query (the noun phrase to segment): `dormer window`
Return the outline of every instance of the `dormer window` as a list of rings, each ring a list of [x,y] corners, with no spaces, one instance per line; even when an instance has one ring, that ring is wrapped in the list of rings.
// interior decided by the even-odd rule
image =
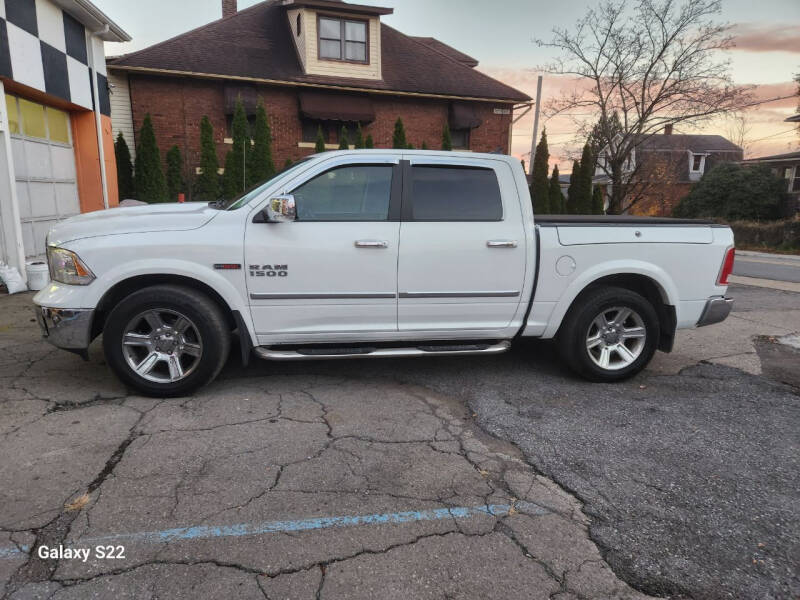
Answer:
[[[707,153],[697,153],[689,151],[689,181],[698,181],[702,176],[705,170]]]
[[[368,62],[367,51],[367,22],[363,21],[320,16],[318,21],[319,41],[319,58],[329,60],[339,60],[362,63]]]

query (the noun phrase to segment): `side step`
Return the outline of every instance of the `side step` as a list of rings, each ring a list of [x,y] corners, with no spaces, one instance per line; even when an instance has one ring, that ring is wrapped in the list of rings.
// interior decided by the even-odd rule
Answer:
[[[353,358],[410,357],[414,356],[493,354],[502,353],[509,349],[511,343],[508,340],[490,344],[460,344],[454,343],[435,345],[422,345],[415,347],[388,347],[384,348],[363,346],[347,347],[329,347],[307,348],[295,350],[276,349],[265,346],[254,347],[254,352],[259,358],[278,361]]]

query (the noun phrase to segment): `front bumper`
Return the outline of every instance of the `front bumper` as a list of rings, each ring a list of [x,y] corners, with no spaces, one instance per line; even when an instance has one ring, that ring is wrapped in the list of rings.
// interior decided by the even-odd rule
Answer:
[[[720,296],[709,298],[697,323],[698,327],[714,324],[722,321],[726,319],[731,311],[733,305],[734,299]]]
[[[94,313],[94,309],[70,309],[52,308],[36,305],[35,314],[44,338],[56,347],[84,354],[91,341],[91,332]]]

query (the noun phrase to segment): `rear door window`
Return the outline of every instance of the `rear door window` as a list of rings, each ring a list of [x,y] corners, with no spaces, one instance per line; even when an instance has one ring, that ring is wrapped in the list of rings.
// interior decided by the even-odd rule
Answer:
[[[501,221],[503,216],[502,200],[498,181],[494,170],[489,168],[462,166],[414,165],[408,169],[407,191],[403,200],[411,205],[404,210],[407,220],[422,221]]]

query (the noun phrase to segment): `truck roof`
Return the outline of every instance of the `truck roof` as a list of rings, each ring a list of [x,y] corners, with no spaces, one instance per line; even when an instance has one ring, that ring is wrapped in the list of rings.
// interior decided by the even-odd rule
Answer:
[[[341,155],[366,156],[395,155],[400,154],[408,156],[453,157],[472,159],[479,159],[500,160],[506,162],[518,164],[519,160],[507,154],[493,153],[481,153],[465,151],[426,150],[409,149],[359,149],[355,150],[341,150],[329,151],[312,155],[314,157],[327,157]]]

